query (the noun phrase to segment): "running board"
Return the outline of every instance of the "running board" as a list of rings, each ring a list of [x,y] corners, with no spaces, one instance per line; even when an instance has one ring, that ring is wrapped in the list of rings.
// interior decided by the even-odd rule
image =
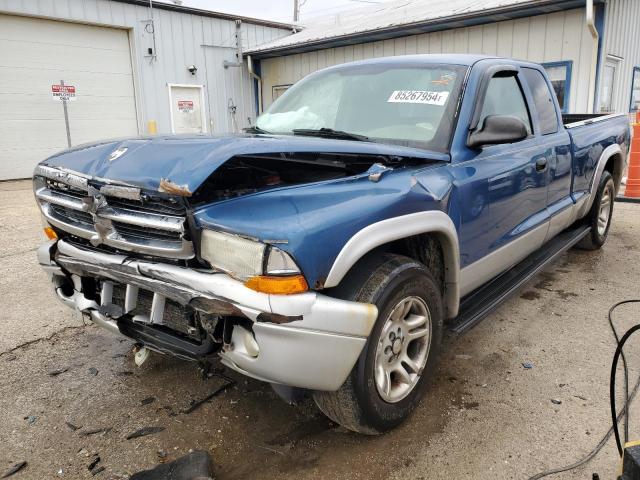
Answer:
[[[509,270],[480,287],[461,299],[460,313],[449,325],[450,330],[458,334],[466,332],[476,325],[506,300],[528,281],[544,268],[577,243],[590,232],[590,226],[580,225],[564,232],[557,236],[542,247]]]

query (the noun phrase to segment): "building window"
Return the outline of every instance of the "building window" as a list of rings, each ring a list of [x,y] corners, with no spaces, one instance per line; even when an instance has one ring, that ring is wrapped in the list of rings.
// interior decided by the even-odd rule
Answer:
[[[640,111],[640,67],[634,67],[633,72],[632,85],[631,98],[630,111],[635,112]]]
[[[551,62],[542,64],[550,80],[558,100],[559,105],[563,113],[567,113],[568,109],[572,67],[572,61],[561,61],[559,62]]]
[[[291,87],[291,83],[287,85],[277,85],[272,87],[272,101],[276,101],[279,97]]]
[[[608,54],[603,68],[602,83],[599,99],[599,112],[614,112],[616,107],[615,100],[618,74],[621,58],[609,55]]]

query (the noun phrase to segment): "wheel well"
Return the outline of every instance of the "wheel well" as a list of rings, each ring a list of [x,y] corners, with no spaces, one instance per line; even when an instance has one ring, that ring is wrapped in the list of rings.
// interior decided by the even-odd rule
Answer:
[[[421,215],[429,216],[430,223],[426,226],[439,227],[427,231],[403,236],[398,235],[395,239],[390,239],[385,243],[375,244],[375,237],[367,239],[369,244],[368,251],[359,253],[359,258],[349,265],[349,269],[343,273],[337,270],[340,275],[339,279],[334,278],[326,284],[329,296],[333,288],[340,288],[343,284],[358,276],[362,271],[366,271],[375,264],[381,254],[388,253],[406,256],[425,265],[430,271],[441,290],[447,318],[453,318],[457,315],[459,307],[459,250],[457,236],[450,218],[441,212],[421,212]],[[403,230],[408,230],[404,224],[398,225],[395,221],[396,234]],[[328,277],[332,277],[334,265]],[[345,261],[349,261],[349,255],[346,255]]]
[[[436,233],[426,233],[407,237],[386,243],[379,246],[362,257],[354,264],[349,273],[359,272],[368,269],[371,263],[382,254],[387,253],[402,255],[408,257],[421,263],[427,267],[438,284],[441,292],[445,293],[446,278],[445,280],[446,267],[443,247]]]
[[[425,233],[408,237],[391,242],[385,246],[388,253],[393,253],[403,255],[418,261],[426,266],[432,274],[434,278],[438,283],[440,289],[444,294],[445,280],[445,263],[443,250],[440,241],[435,234]]]
[[[623,172],[622,171],[624,162],[621,153],[617,153],[609,157],[604,168],[605,171],[609,172],[612,176],[614,181],[616,192],[616,194],[620,186],[621,181]]]

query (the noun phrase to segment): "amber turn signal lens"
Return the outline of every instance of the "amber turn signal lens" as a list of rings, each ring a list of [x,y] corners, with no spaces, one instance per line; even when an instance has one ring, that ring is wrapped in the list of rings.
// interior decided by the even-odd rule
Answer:
[[[49,240],[56,240],[58,237],[55,231],[50,227],[45,227],[44,230],[44,232],[46,236]]]
[[[261,276],[255,276],[246,281],[245,286],[253,290],[264,293],[273,294],[283,294],[281,295],[300,293],[308,290],[308,285],[303,275],[280,276],[270,276],[265,275]]]

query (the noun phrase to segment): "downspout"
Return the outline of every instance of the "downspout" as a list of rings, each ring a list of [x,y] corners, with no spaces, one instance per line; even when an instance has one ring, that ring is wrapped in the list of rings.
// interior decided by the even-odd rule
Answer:
[[[592,0],[586,0],[586,17],[585,21],[593,40],[591,66],[589,85],[589,98],[588,113],[594,113],[595,107],[595,99],[596,95],[595,88],[597,72],[599,35],[595,23],[594,5]]]
[[[247,63],[248,71],[250,75],[257,83],[258,106],[258,110],[257,114],[260,115],[262,112],[262,80],[260,76],[255,73],[253,67],[253,63],[251,55],[247,55]]]

